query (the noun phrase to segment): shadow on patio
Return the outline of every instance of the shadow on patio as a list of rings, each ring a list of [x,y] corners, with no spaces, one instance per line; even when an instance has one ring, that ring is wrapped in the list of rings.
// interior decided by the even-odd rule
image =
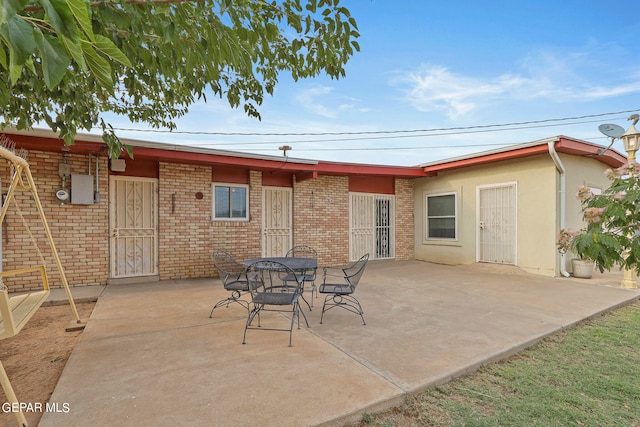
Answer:
[[[324,324],[319,324],[322,299],[316,299],[312,313],[303,303],[311,327],[293,331],[293,347],[288,347],[288,333],[273,331],[248,331],[246,346],[241,344],[247,310],[236,304],[215,311],[213,320],[207,317],[214,303],[228,295],[218,279],[179,280],[142,284],[108,286],[98,301],[79,344],[74,351],[50,400],[70,407],[69,413],[45,413],[39,426],[134,425],[172,426],[179,425],[210,425],[243,426],[251,424],[286,426],[338,425],[361,418],[362,413],[385,409],[399,402],[403,396],[477,368],[481,364],[504,358],[556,331],[640,297],[638,290],[621,289],[616,275],[599,275],[590,280],[547,278],[522,273],[519,269],[488,266],[445,266],[416,261],[370,262],[356,294],[364,308],[367,325],[355,314],[336,309],[325,314]],[[263,315],[263,323],[290,321],[280,314]]]

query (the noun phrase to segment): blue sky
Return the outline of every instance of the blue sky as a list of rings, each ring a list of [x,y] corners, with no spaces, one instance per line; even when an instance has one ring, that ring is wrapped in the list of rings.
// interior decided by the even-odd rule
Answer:
[[[197,135],[118,131],[122,137],[281,156],[280,145],[292,146],[289,157],[376,164],[413,165],[562,134],[605,145],[611,142],[598,131],[598,124],[611,123],[627,128],[629,110],[640,112],[640,7],[636,1],[565,0],[561,1],[433,1],[343,0],[342,4],[349,9],[358,22],[361,49],[346,66],[346,78],[337,80],[321,77],[294,82],[283,74],[273,97],[267,97],[261,108],[262,121],[250,118],[211,96],[207,104],[192,105],[188,115],[178,121],[178,132],[241,133],[259,133],[259,136]],[[113,127],[147,129],[144,125],[113,119]],[[347,133],[335,135],[268,136],[281,133]],[[486,125],[546,121],[545,122],[495,128]],[[613,146],[623,153],[620,141]],[[568,120],[550,121],[584,116],[594,116]],[[416,130],[423,132],[379,133]]]

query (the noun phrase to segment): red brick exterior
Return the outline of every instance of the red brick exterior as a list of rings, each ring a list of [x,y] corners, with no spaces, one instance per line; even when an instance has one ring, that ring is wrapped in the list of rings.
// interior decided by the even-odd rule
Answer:
[[[100,170],[99,176],[100,202],[89,205],[60,204],[55,197],[55,191],[62,187],[62,179],[59,175],[59,164],[64,162],[63,155],[58,153],[30,152],[28,156],[30,168],[43,209],[69,285],[90,285],[105,284],[109,270],[108,231],[108,192],[107,161],[105,157],[99,158]],[[37,243],[38,250],[34,245],[13,201],[9,206],[3,227],[3,270],[10,270],[32,266],[41,263],[38,253],[39,248],[45,260],[51,288],[62,287],[60,276],[34,201],[31,197],[29,191],[19,190],[15,193],[18,205]],[[41,289],[42,285],[39,279],[20,277],[4,280],[11,290],[18,291]],[[88,155],[76,155],[71,152],[65,156],[73,174],[88,174]],[[3,195],[7,192],[10,182],[8,163],[0,158],[0,174]],[[95,156],[93,157],[91,174],[95,174]],[[71,182],[67,176],[66,188],[70,188]]]
[[[346,263],[349,259],[349,200],[348,177],[321,176],[316,179],[311,179],[295,183],[293,195],[293,245],[305,245],[313,247],[318,251],[319,265],[337,265]]]
[[[159,163],[159,245],[159,274],[161,280],[212,276],[214,269],[209,255],[213,245],[211,227],[211,167],[205,166],[168,163]],[[198,192],[202,193],[203,199],[195,198]]]
[[[212,221],[212,166],[164,162],[159,164],[158,177],[158,251],[159,279],[212,277],[216,275],[210,256],[212,248],[225,249],[238,259],[257,257],[262,254],[262,171],[249,171],[249,221]],[[100,202],[89,205],[61,204],[55,199],[55,190],[62,186],[58,165],[64,162],[63,154],[33,151],[28,158],[44,210],[70,286],[105,285],[109,277],[109,212],[108,163],[105,157],[99,157],[100,172],[99,176]],[[293,244],[306,244],[318,249],[320,265],[346,264],[349,260],[349,178],[345,176],[320,176],[293,183]],[[39,262],[38,255],[13,205],[11,205],[3,227],[3,269],[8,270],[34,265]],[[397,179],[395,183],[395,233],[396,259],[413,259],[413,180]],[[63,287],[33,201],[24,191],[17,198],[26,220],[37,239],[40,250],[45,257],[52,288]],[[73,174],[88,174],[88,156],[70,153],[65,156]],[[5,281],[13,292],[40,288],[41,284],[28,278]],[[4,194],[9,184],[8,165],[1,164],[0,172]],[[91,172],[95,174],[95,155]],[[72,184],[67,177],[67,189]]]
[[[414,259],[414,246],[415,242],[414,235],[414,181],[405,179],[395,179],[395,232],[396,236],[395,257],[398,260],[407,260]]]

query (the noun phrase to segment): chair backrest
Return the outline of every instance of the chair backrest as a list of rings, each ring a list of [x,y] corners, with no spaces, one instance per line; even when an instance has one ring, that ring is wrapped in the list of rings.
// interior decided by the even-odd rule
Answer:
[[[248,283],[249,290],[253,299],[258,293],[272,292],[282,294],[301,294],[302,290],[302,282],[293,270],[283,264],[272,261],[258,261],[249,265],[246,269],[246,276]],[[286,281],[283,279],[287,277]]]
[[[238,280],[244,271],[244,266],[236,261],[229,253],[223,250],[212,250],[212,257],[214,265],[218,271],[220,278],[225,284],[232,280]]]
[[[354,292],[363,274],[369,258],[369,254],[367,253],[361,257],[358,261],[347,267],[343,268],[345,279],[352,289],[352,292]]]
[[[316,259],[318,258],[316,250],[309,246],[302,245],[298,245],[289,250],[285,256],[285,257],[302,258],[311,258]]]

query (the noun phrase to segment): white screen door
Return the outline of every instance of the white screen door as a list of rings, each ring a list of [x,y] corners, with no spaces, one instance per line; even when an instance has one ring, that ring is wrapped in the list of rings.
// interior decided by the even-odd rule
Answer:
[[[350,257],[352,261],[358,259],[363,255],[369,252],[371,259],[394,258],[394,230],[394,196],[364,193],[350,193]]]
[[[499,185],[478,187],[478,262],[484,262],[516,265],[517,219],[517,203],[516,199],[517,189],[515,182]]]
[[[284,256],[291,247],[292,237],[292,191],[290,188],[270,187],[263,187],[263,256],[268,257],[275,257]]]
[[[157,179],[113,176],[110,179],[110,240],[111,278],[115,279],[120,278],[158,275],[158,224]]]

